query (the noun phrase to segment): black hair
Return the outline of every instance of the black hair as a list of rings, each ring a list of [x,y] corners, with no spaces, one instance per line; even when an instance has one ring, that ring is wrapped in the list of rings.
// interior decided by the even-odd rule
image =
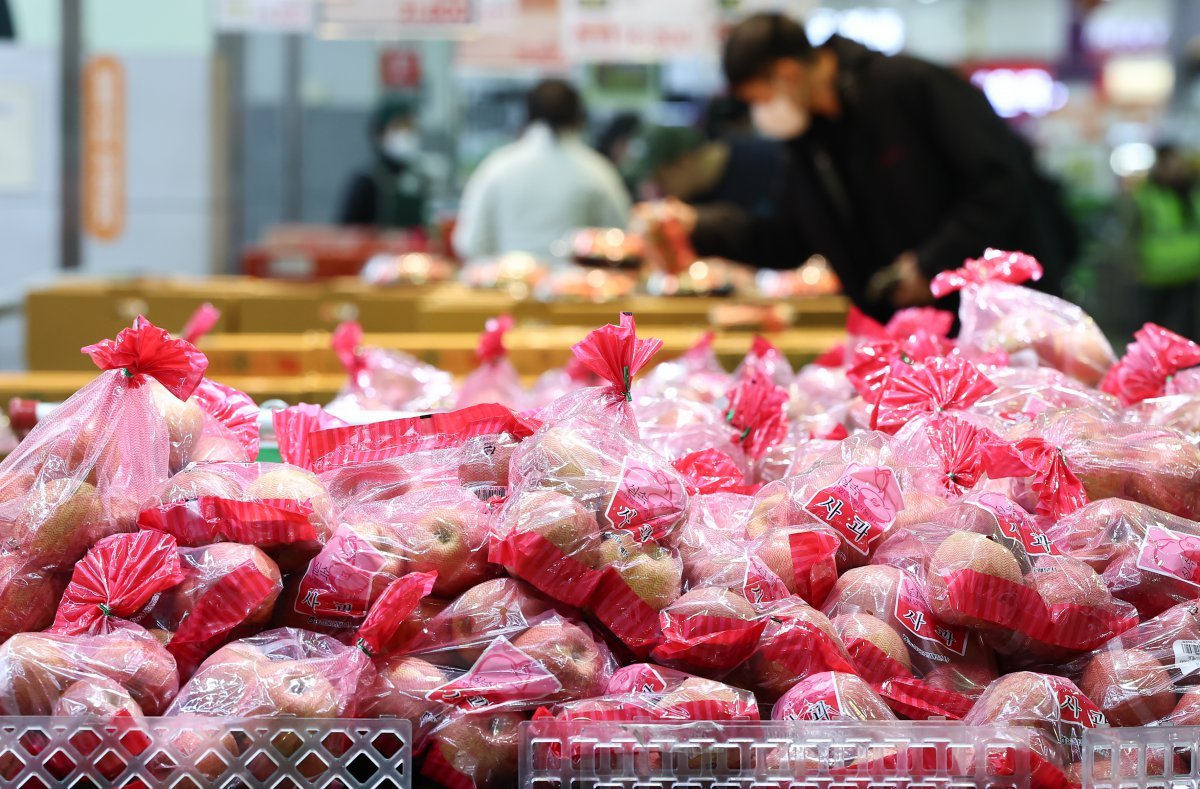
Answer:
[[[639,130],[641,126],[641,117],[636,113],[627,111],[616,114],[597,137],[595,148],[603,155],[611,161],[615,161],[615,147],[619,142],[632,138]]]
[[[763,75],[772,64],[784,57],[807,61],[815,51],[801,24],[788,16],[778,13],[763,13],[751,16],[739,23],[730,33],[725,43],[722,60],[723,69],[728,83],[735,88]]]
[[[550,127],[556,134],[583,126],[585,115],[582,100],[575,88],[570,83],[560,79],[546,79],[537,84],[526,96],[528,123],[542,122]]]

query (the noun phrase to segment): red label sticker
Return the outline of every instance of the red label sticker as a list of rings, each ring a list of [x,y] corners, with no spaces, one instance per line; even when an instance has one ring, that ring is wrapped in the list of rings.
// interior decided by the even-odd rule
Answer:
[[[1155,525],[1149,525],[1142,541],[1137,563],[1138,568],[1157,574],[1173,578],[1195,586],[1200,586],[1200,566],[1196,563],[1200,555],[1200,536],[1186,534]]]
[[[1053,682],[1061,724],[1068,726],[1082,728],[1094,728],[1107,725],[1107,718],[1092,701],[1064,681]],[[1082,740],[1076,743],[1073,734],[1066,737],[1059,737],[1069,746],[1082,745]]]
[[[914,579],[905,577],[899,587],[894,617],[912,634],[926,641],[934,643],[961,656],[965,655],[967,636],[966,631],[946,625],[935,620],[922,592]]]
[[[655,666],[647,664],[639,664],[618,670],[610,681],[607,690],[611,694],[631,693],[636,694],[654,694],[666,692],[667,683]]]
[[[1010,547],[1022,549],[1028,556],[1047,555],[1061,555],[1047,536],[1037,525],[1031,516],[1004,495],[995,493],[985,493],[976,497],[972,503],[995,516],[998,522],[1000,533],[1000,538],[1008,542]]]
[[[502,637],[496,639],[465,674],[428,692],[427,699],[457,706],[467,710],[479,710],[508,702],[545,699],[561,691],[562,687],[557,678],[540,663]]]
[[[300,582],[294,608],[297,613],[307,616],[328,616],[343,620],[364,618],[375,595],[380,592],[394,579],[381,571],[387,559],[371,544],[347,527],[340,527],[322,550],[310,563],[308,569]]]
[[[825,682],[813,687],[812,692],[807,694],[803,703],[797,704],[784,715],[784,719],[793,720],[828,721],[843,718],[840,696],[836,683],[829,677]]]
[[[805,510],[821,522],[833,527],[848,545],[863,555],[867,555],[870,545],[885,533],[895,520],[897,514],[903,507],[902,495],[894,473],[889,467],[866,467],[851,463],[842,478],[832,486],[818,490],[805,505]]]
[[[631,458],[626,458],[615,490],[603,514],[612,528],[629,531],[640,542],[664,538],[680,521],[686,502],[686,493],[680,480],[664,469],[654,467]]]

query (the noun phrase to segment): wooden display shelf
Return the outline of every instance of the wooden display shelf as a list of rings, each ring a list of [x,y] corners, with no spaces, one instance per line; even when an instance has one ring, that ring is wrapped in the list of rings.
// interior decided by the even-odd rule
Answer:
[[[234,375],[289,375],[289,371],[331,374],[341,372],[342,368],[331,348],[329,333],[311,332],[297,335],[259,335],[247,334],[213,335],[203,340],[200,347],[209,356],[211,376],[218,377]],[[408,333],[366,334],[364,345],[402,351],[457,375],[465,374],[476,368],[475,350],[478,334],[465,332],[428,332],[417,334]],[[585,327],[549,326],[516,328],[506,334],[505,343],[514,366],[524,375],[534,375],[565,364],[570,357],[570,348],[591,330]],[[845,338],[842,329],[810,328],[789,330],[767,336],[795,364],[807,363]],[[660,327],[649,329],[639,327],[643,336],[654,336],[664,341],[663,350],[652,360],[652,364],[675,358],[693,345],[705,332],[700,328]],[[713,348],[721,362],[730,369],[742,359],[749,348],[753,335],[746,333],[718,333]]]

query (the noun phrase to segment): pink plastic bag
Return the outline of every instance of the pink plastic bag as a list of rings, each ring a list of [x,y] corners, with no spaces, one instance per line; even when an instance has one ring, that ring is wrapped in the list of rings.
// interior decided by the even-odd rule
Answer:
[[[479,367],[464,379],[457,396],[457,408],[487,403],[496,403],[518,411],[526,407],[528,398],[517,371],[509,359],[503,340],[504,334],[513,327],[513,318],[509,315],[503,315],[488,320],[476,351]]]
[[[1020,286],[1024,282],[1041,278],[1042,268],[1036,260],[1026,254],[988,249],[983,258],[967,261],[962,268],[941,273],[930,283],[934,295],[940,297],[955,291],[962,291],[959,344],[972,352],[985,354],[1000,351],[1013,354],[1029,348],[1035,352],[1041,364],[1055,368],[1089,385],[1097,385],[1115,360],[1111,346],[1090,316],[1069,302]]]
[[[356,323],[343,323],[335,331],[332,339],[333,347],[349,376],[347,384],[329,405],[330,410],[371,411],[383,410],[394,411],[427,412],[448,408],[454,403],[455,389],[452,376],[405,353],[361,346],[363,329]]]
[[[17,632],[39,630],[49,625],[70,569],[98,539],[136,528],[138,505],[168,478],[171,450],[170,427],[155,405],[154,386],[180,405],[194,392],[208,362],[193,346],[138,318],[133,327],[122,331],[115,341],[106,341],[85,349],[104,372],[44,418],[0,466],[0,521],[6,524],[10,548],[0,560],[0,640]]]
[[[620,325],[599,328],[573,348],[577,356],[607,382],[605,387],[583,390],[561,399],[543,411],[546,424],[518,447],[510,466],[510,494],[496,528],[489,558],[558,601],[591,610],[603,624],[638,654],[647,655],[657,639],[658,612],[679,594],[680,557],[670,546],[671,537],[686,518],[688,499],[686,484],[675,470],[639,441],[630,401],[630,381],[661,345],[660,341],[638,339],[632,315],[624,314]]]
[[[1196,559],[1200,557],[1200,524],[1135,502],[1110,498],[1090,503],[1046,528],[1047,535],[1063,553],[1086,563],[1099,573],[1113,595],[1134,605],[1143,617],[1154,616],[1178,603],[1200,598],[1200,574],[1195,573]]]

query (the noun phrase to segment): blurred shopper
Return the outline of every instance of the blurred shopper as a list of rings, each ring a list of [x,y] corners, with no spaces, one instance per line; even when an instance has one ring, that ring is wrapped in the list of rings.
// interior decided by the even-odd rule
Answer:
[[[615,167],[580,139],[586,113],[578,92],[565,81],[553,79],[540,82],[527,95],[528,125],[520,139],[489,155],[479,166],[465,187],[453,241],[460,258],[469,259],[523,251],[542,258],[553,257],[552,248],[571,230],[586,227],[625,227],[631,202]]]
[[[1145,289],[1149,319],[1189,338],[1200,336],[1197,318],[1200,295],[1200,195],[1195,168],[1184,152],[1172,145],[1161,145],[1156,149],[1157,157],[1147,179],[1135,189],[1134,198],[1136,209],[1135,231],[1138,259],[1138,276]]]
[[[829,259],[850,298],[869,314],[885,319],[895,309],[931,302],[928,284],[933,275],[981,253],[988,246],[1024,250],[1040,258],[1048,272],[1041,286],[1054,290],[1074,249],[1074,234],[1054,184],[1035,172],[1031,149],[995,113],[982,93],[949,69],[906,56],[885,56],[836,35],[814,49],[800,24],[781,14],[758,14],[747,19],[733,29],[724,49],[723,68],[732,90],[751,106],[754,124],[763,135],[787,142],[791,160],[777,217],[767,222],[723,208],[715,212],[681,213],[685,223],[695,222],[694,244],[700,254],[722,255],[764,266],[793,267],[817,252]]]
[[[614,116],[597,137],[595,147],[616,169],[621,176],[631,196],[636,196],[637,185],[627,174],[631,161],[630,147],[641,130],[642,122],[638,114],[631,112],[621,112]]]
[[[369,132],[374,161],[371,166],[353,175],[344,197],[339,218],[340,224],[396,229],[424,228],[428,187],[428,179],[422,170],[419,134],[415,125],[415,105],[403,97],[390,97],[383,100],[376,109],[370,121]]]
[[[16,38],[16,30],[7,0],[0,0],[0,41],[7,40],[12,40]]]
[[[728,139],[707,140],[700,131],[687,127],[656,126],[648,129],[632,146],[637,153],[631,172],[642,185],[640,196],[646,199],[671,197],[692,205],[730,205],[755,218],[765,219],[775,215],[775,201],[782,183],[781,175],[786,171],[786,153],[778,143],[757,137],[735,136]]]

